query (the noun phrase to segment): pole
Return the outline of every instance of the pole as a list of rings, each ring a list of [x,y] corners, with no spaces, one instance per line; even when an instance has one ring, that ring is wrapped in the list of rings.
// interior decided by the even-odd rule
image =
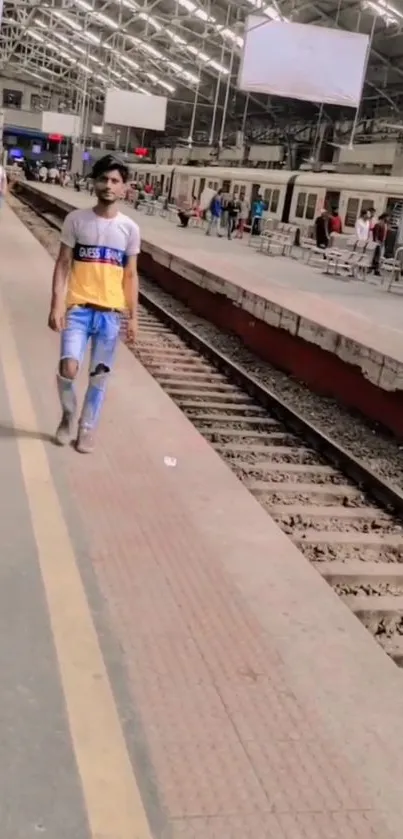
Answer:
[[[224,105],[223,110],[219,140],[219,148],[221,149],[223,145],[223,141],[227,114],[228,105],[230,89],[231,85],[232,73],[235,50],[235,42],[233,42],[231,53],[230,64],[227,82]]]
[[[188,141],[188,145],[191,150],[193,143],[193,135],[195,123],[196,113],[198,101],[200,84],[200,80],[201,68],[199,68],[199,80],[195,92],[191,121],[189,132]]]
[[[353,145],[355,135],[358,125],[364,89],[365,82],[369,61],[375,29],[376,23],[376,15],[374,14],[371,31],[364,64],[362,82],[361,94],[359,102],[357,106],[354,119],[351,133],[350,137],[349,146],[352,147]],[[358,23],[359,26],[359,20]]]
[[[218,107],[219,95],[221,83],[221,73],[220,71],[217,77],[215,96],[211,126],[210,128],[209,145],[213,145],[214,141],[214,135],[217,112]],[[225,28],[228,28],[230,17],[230,4],[228,4]],[[220,62],[222,66],[224,60],[225,54],[224,41],[221,50],[221,57]]]
[[[249,92],[246,97],[244,110],[242,122],[242,126],[241,131],[244,136],[246,124],[247,114],[249,103],[249,101],[250,97]]]

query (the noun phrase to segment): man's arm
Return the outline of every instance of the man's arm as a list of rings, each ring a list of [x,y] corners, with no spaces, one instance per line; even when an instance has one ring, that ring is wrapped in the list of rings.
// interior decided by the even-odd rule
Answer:
[[[51,302],[48,324],[51,329],[58,332],[64,328],[65,303],[65,295],[73,258],[73,250],[76,243],[76,237],[74,225],[73,214],[69,212],[64,221],[61,233],[61,243],[53,274]]]
[[[123,289],[127,308],[129,316],[127,331],[127,337],[129,341],[134,341],[137,325],[137,315],[138,295],[139,285],[137,267],[137,256],[129,256],[125,266],[123,280]]]
[[[62,330],[64,326],[65,304],[65,296],[67,283],[71,268],[73,253],[73,249],[68,245],[62,242],[60,248],[53,273],[51,303],[48,323],[50,328],[54,331],[58,332]]]
[[[137,268],[137,257],[140,251],[140,232],[138,226],[133,223],[129,238],[126,254],[126,262],[123,279],[123,288],[126,304],[129,314],[129,318],[127,328],[127,338],[129,342],[134,341],[137,328],[137,313],[139,284]]]
[[[127,308],[130,317],[136,317],[137,311],[138,293],[139,285],[137,267],[137,256],[129,256],[124,269],[123,284],[123,289]]]

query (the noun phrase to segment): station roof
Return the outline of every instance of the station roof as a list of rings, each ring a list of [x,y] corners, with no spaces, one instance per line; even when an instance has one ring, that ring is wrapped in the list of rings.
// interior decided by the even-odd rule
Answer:
[[[403,105],[403,0],[322,0],[306,2],[302,0],[196,0],[37,0],[4,0],[0,55],[1,75],[26,81],[40,88],[44,108],[51,92],[58,92],[60,107],[69,110],[82,107],[83,97],[95,102],[101,111],[105,88],[110,86],[169,96],[167,136],[170,141],[208,142],[211,137],[215,103],[214,137],[229,138],[242,129],[250,141],[262,140],[293,122],[315,120],[318,108],[312,104],[254,95],[247,96],[238,90],[237,81],[245,18],[253,11],[262,11],[270,19],[286,18],[298,22],[339,27],[350,31],[373,32],[372,47],[360,117],[398,122]],[[344,117],[333,108],[326,108],[329,119]],[[335,55],[334,61],[336,74],[343,56]],[[224,129],[221,133],[224,110],[226,114]]]

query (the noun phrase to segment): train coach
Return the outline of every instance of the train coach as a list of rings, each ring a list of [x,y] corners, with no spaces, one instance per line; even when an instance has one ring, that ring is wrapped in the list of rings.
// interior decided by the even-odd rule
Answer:
[[[177,202],[191,201],[192,197],[200,197],[205,187],[219,189],[236,196],[244,195],[251,204],[259,194],[265,199],[270,217],[286,223],[310,225],[323,207],[339,209],[345,232],[353,232],[356,219],[362,210],[374,207],[377,214],[387,212],[398,219],[403,208],[403,178],[350,174],[324,173],[215,167],[163,166],[142,164],[132,167],[131,175],[136,180],[160,186],[164,195]]]

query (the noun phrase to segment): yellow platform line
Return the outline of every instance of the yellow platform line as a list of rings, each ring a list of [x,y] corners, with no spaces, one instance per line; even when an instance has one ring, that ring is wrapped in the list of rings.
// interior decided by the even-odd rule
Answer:
[[[49,613],[76,760],[81,780],[88,821],[93,839],[151,839],[151,832],[128,753],[111,687],[68,530],[53,481],[44,444],[38,438],[19,437],[17,442]],[[15,427],[39,433],[36,416],[19,357],[18,350],[3,301],[0,296],[0,356]]]

